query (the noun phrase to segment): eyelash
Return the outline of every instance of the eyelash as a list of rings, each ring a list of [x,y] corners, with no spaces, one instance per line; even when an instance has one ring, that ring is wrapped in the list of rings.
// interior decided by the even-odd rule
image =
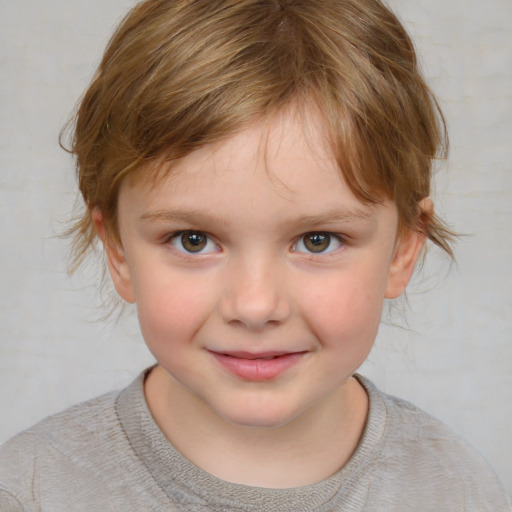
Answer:
[[[184,230],[173,233],[164,241],[171,245],[180,253],[185,256],[192,256],[215,253],[220,250],[218,244],[213,241],[212,237],[203,231],[191,230]],[[340,235],[328,232],[320,231],[313,231],[302,234],[292,247],[293,251],[313,257],[319,255],[330,255],[340,249],[344,244],[344,238]],[[307,248],[305,241],[308,237],[316,237],[316,242],[312,243],[319,246],[327,239],[327,245],[324,250],[320,250],[316,252]],[[191,251],[186,249],[183,244],[185,242],[184,235],[190,236],[189,242],[194,246],[199,247],[199,251]],[[204,252],[202,250],[213,244],[215,249],[210,248],[210,250]],[[333,242],[339,244],[335,247],[331,248]],[[304,250],[296,250],[301,244]],[[193,237],[197,237],[194,243]]]
[[[300,237],[298,241],[293,245],[294,250],[297,250],[297,245],[302,244],[306,250],[302,251],[297,251],[311,256],[322,255],[329,255],[339,249],[344,245],[344,239],[339,235],[333,233],[320,231],[315,231],[306,233]],[[328,245],[324,248],[330,250],[319,250],[321,251],[308,250],[304,241],[307,240],[307,237],[316,237],[317,241],[312,244],[320,246],[325,239],[328,239]],[[333,242],[338,244],[337,246],[331,249]]]
[[[192,230],[182,230],[174,233],[167,238],[166,242],[173,246],[177,251],[185,255],[190,256],[214,253],[219,251],[219,247],[212,239],[209,235],[204,232],[200,231]],[[192,238],[194,236],[198,238],[196,244],[192,241],[192,245],[201,246],[201,238],[204,237],[205,239],[205,245],[198,251],[190,251],[186,249],[183,245],[184,237],[186,234]],[[203,252],[201,251],[208,246],[208,244],[213,244],[216,249]],[[177,244],[179,242],[182,248],[178,247]]]

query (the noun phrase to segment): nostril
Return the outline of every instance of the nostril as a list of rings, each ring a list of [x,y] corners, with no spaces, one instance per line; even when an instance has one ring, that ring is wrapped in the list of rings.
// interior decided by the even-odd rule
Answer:
[[[273,328],[284,322],[290,314],[291,308],[290,298],[287,294],[284,286],[277,273],[276,269],[272,267],[271,263],[252,260],[242,267],[237,268],[225,285],[219,304],[220,311],[223,321],[232,326],[243,326],[247,329],[258,331],[264,329]]]
[[[254,331],[259,331],[267,329],[276,327],[280,325],[281,321],[277,320],[267,320],[261,323],[249,322],[247,320],[233,319],[228,321],[228,324],[234,327],[240,327],[249,328]]]

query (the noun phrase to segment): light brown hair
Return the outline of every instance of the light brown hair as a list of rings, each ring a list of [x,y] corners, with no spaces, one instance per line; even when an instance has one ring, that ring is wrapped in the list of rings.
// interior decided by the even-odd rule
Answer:
[[[386,197],[396,202],[401,227],[423,230],[428,238],[451,255],[451,233],[433,213],[419,211],[419,200],[429,196],[432,161],[446,149],[445,125],[439,107],[420,73],[413,44],[397,17],[378,0],[145,0],[128,13],[109,42],[99,68],[78,109],[70,151],[75,155],[79,184],[87,209],[73,227],[75,264],[79,262],[97,237],[89,214],[95,206],[101,210],[110,235],[117,239],[117,198],[120,181],[149,162],[171,162],[207,144],[224,139],[252,122],[270,116],[293,103],[314,102],[325,120],[330,143],[346,182],[360,200],[374,202]]]

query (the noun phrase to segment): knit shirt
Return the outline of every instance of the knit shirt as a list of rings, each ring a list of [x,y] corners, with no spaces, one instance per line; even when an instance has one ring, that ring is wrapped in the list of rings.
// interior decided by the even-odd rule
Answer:
[[[381,392],[367,379],[356,376],[369,395],[369,414],[362,438],[354,454],[344,467],[328,479],[311,485],[288,489],[268,489],[229,483],[207,473],[188,460],[170,444],[153,419],[145,401],[143,386],[146,371],[121,392],[112,392],[50,417],[15,437],[0,447],[0,512],[148,511],[225,512],[258,511],[271,512],[316,511],[441,512],[478,511],[507,512],[511,510],[503,487],[493,472],[478,454],[440,422],[409,403]]]

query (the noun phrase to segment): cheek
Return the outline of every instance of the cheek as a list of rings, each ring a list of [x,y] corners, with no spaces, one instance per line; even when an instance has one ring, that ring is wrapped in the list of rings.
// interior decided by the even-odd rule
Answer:
[[[320,341],[338,348],[346,350],[352,347],[357,350],[367,346],[371,348],[376,336],[382,313],[385,284],[384,279],[375,279],[376,274],[369,272],[352,270],[346,273],[340,272],[312,282],[310,288],[311,292],[303,303],[301,309],[305,312],[304,316]]]
[[[180,276],[171,276],[161,279],[157,279],[153,276],[141,276],[135,288],[137,303],[137,309],[141,330],[148,347],[152,350],[168,346],[170,344],[189,343],[206,320],[211,311],[213,300],[208,290],[212,288],[200,282]]]

